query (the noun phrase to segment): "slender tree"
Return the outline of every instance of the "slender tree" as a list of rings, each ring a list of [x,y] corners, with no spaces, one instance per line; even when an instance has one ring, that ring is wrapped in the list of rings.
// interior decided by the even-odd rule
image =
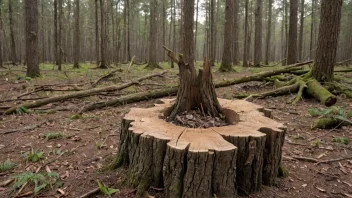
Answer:
[[[311,11],[311,23],[310,40],[310,59],[313,59],[314,53],[314,37],[315,21],[315,10],[316,0],[312,0]]]
[[[100,0],[95,0],[95,46],[96,62],[98,68],[99,66],[99,61],[100,57],[99,50],[99,22],[98,9],[99,11],[98,6],[98,1]]]
[[[62,29],[63,11],[63,0],[58,0],[59,5],[58,10],[58,42],[58,70],[62,70],[62,58],[63,54],[62,43],[63,38],[62,33]]]
[[[12,0],[9,0],[8,4],[9,16],[10,33],[11,51],[11,58],[12,64],[16,65],[17,63],[16,47],[14,31],[14,27],[13,12],[13,7],[12,9],[13,4]]]
[[[298,56],[300,57],[297,59],[301,61],[304,58],[302,57],[303,51],[303,39],[304,23],[304,10],[305,0],[301,0],[300,5],[300,26],[299,37],[298,48],[299,52]]]
[[[100,29],[101,39],[101,55],[99,68],[105,69],[108,68],[108,65],[106,61],[107,55],[107,33],[106,20],[107,15],[106,10],[106,4],[105,0],[100,0],[100,9],[101,13],[100,14],[101,18],[100,19],[101,25]]]
[[[80,50],[80,24],[79,19],[80,21],[80,0],[75,0],[75,9],[76,7],[75,14],[75,25],[74,42],[74,63],[73,68],[79,68]]]
[[[290,0],[290,15],[289,34],[288,44],[287,59],[287,63],[288,65],[293,64],[297,62],[297,25],[298,5],[298,0]]]
[[[25,36],[26,44],[26,56],[27,72],[27,76],[31,77],[35,77],[40,76],[39,63],[39,59],[38,38],[38,4],[37,0],[33,0],[29,1],[27,0],[23,3],[25,3],[25,26],[26,32],[25,30],[26,38]]]
[[[262,58],[262,13],[263,5],[262,7],[263,1],[261,0],[256,0],[255,19],[255,31],[254,50],[254,66],[259,67],[260,67],[261,62]]]
[[[149,58],[147,68],[153,69],[156,68],[160,68],[159,64],[158,66],[156,59],[157,55],[156,47],[157,49],[157,18],[156,20],[157,14],[157,0],[150,0],[150,25],[149,32],[150,30],[149,41]]]
[[[57,10],[58,6],[58,0],[54,0],[54,52],[55,60],[55,64],[58,65],[58,57],[59,59],[58,50],[58,8]]]
[[[233,64],[235,64],[235,65],[239,63],[239,27],[240,27],[239,24],[238,20],[239,16],[239,0],[233,0],[234,2],[233,1],[234,6],[233,11],[234,11],[234,15],[233,20],[234,18],[233,25],[233,57],[232,55],[233,60]]]
[[[248,66],[248,55],[249,57],[248,51],[249,45],[248,47],[249,43],[248,41],[249,39],[249,27],[248,14],[249,0],[245,0],[245,28],[244,41],[244,45],[243,62],[243,66],[246,67]]]
[[[3,22],[2,17],[2,12],[1,8],[3,4],[2,0],[0,0],[0,67],[3,67],[3,62],[2,47],[2,43],[3,45],[2,40],[2,31],[3,27],[2,20]]]
[[[215,41],[216,37],[215,32],[215,8],[216,0],[210,0],[210,50],[209,48],[210,53],[210,57],[211,65],[215,65],[215,51],[216,46]]]
[[[268,0],[268,14],[267,29],[266,42],[265,59],[265,64],[268,65],[269,65],[270,54],[271,50],[270,52],[271,46],[270,48],[271,41],[271,37],[272,21],[272,0]]]
[[[232,71],[232,56],[231,58],[233,48],[232,47],[233,30],[234,12],[233,0],[226,0],[225,15],[224,37],[224,47],[221,65],[219,70],[223,72]]]
[[[322,0],[321,7],[321,12],[318,41],[316,56],[313,67],[312,72],[313,77],[317,80],[321,82],[326,81],[332,81],[334,76],[334,67],[336,60],[336,56],[338,40],[340,30],[341,14],[342,0],[333,0],[335,1],[327,0]]]

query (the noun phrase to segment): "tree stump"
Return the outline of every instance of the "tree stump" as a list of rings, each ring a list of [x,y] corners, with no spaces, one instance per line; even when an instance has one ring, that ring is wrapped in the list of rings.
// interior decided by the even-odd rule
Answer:
[[[145,109],[141,108],[134,108],[123,118],[120,139],[120,148],[117,163],[128,167],[127,184],[137,189],[137,193],[142,194],[151,186],[165,189],[166,197],[188,197],[192,198],[201,197],[234,197],[238,192],[250,193],[259,190],[262,184],[267,185],[273,185],[278,173],[285,133],[285,126],[271,119],[271,111],[249,102],[241,100],[228,100],[218,99],[224,115],[229,122],[236,120],[237,124],[220,127],[202,128],[189,128],[178,126],[164,119],[165,113],[176,104],[174,99],[164,99],[161,104],[156,104],[155,107]]]

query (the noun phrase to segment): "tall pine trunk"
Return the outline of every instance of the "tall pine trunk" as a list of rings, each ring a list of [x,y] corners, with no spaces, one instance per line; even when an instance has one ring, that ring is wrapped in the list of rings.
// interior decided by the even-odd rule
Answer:
[[[249,53],[248,55],[249,44],[248,39],[249,41],[249,26],[248,15],[249,0],[245,0],[245,28],[244,45],[243,62],[243,66],[246,67],[248,67],[248,59]]]
[[[100,13],[101,19],[100,17],[101,27],[101,56],[99,68],[104,68],[102,69],[108,68],[107,61],[106,63],[107,45],[107,34],[106,29],[107,31],[106,24],[106,4],[105,0],[100,0],[100,7],[101,15]]]
[[[149,58],[147,68],[153,69],[156,68],[160,68],[160,67],[157,63],[157,49],[156,51],[157,45],[157,22],[156,18],[158,14],[157,13],[157,0],[150,0],[150,25],[149,32],[150,30],[149,39]]]
[[[272,21],[272,0],[268,0],[268,18],[267,29],[266,42],[265,59],[265,65],[269,65],[271,48],[271,37]]]
[[[80,22],[79,24],[80,16],[80,0],[75,0],[75,9],[76,7],[75,14],[75,25],[74,42],[74,63],[73,68],[79,68],[80,50]]]
[[[304,23],[304,7],[305,1],[303,0],[301,0],[300,11],[300,23],[299,40],[298,47],[299,52],[299,56],[298,60],[301,61],[302,61],[303,57],[302,58],[303,54],[303,39]]]
[[[98,9],[98,0],[95,0],[95,46],[96,60],[97,68],[99,65],[99,60],[100,56],[99,51],[99,26]]]
[[[233,64],[237,65],[239,62],[239,27],[239,0],[232,0],[234,1],[233,3],[234,7],[233,9],[234,15],[233,20],[234,18],[233,25],[233,54],[232,58]]]
[[[63,0],[57,0],[59,1],[58,10],[59,14],[58,12],[58,70],[62,70],[62,57],[63,53],[62,44],[62,26],[63,10]]]
[[[312,74],[315,79],[320,82],[328,81],[332,81],[334,76],[334,65],[336,60],[336,56],[338,40],[340,30],[341,14],[342,0],[333,0],[335,1],[327,0],[322,0],[321,7],[321,12],[318,41],[316,56],[312,70]]]
[[[234,8],[233,4],[233,0],[226,0],[225,15],[224,37],[224,48],[221,65],[219,70],[223,72],[231,71],[232,69],[232,56],[231,58],[233,48],[232,48],[233,28],[234,14],[235,14],[233,10]]]
[[[254,66],[259,67],[260,67],[261,62],[262,58],[262,13],[263,5],[262,7],[263,1],[261,0],[256,0],[256,4],[255,15],[255,28],[254,53]]]
[[[290,0],[290,14],[289,33],[288,41],[287,58],[287,65],[295,64],[297,61],[297,25],[298,5],[298,1],[300,0]]]
[[[27,72],[27,76],[32,77],[36,77],[40,75],[39,66],[39,59],[38,38],[38,4],[37,0],[33,0],[29,1],[27,0],[23,3],[25,3],[25,26],[26,32],[25,30],[26,50],[26,56]]]
[[[11,60],[12,64],[16,65],[17,62],[16,47],[14,32],[14,27],[13,29],[14,24],[13,15],[12,0],[9,0],[8,5],[9,13],[9,17],[10,33],[11,50]]]

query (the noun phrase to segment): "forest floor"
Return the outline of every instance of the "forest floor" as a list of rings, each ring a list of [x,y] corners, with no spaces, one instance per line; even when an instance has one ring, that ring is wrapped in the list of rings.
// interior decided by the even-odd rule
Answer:
[[[125,176],[123,169],[105,172],[99,170],[114,158],[118,151],[120,123],[123,116],[132,107],[151,107],[157,100],[153,100],[115,107],[109,107],[84,113],[82,117],[74,116],[80,108],[94,101],[106,100],[127,94],[175,85],[178,83],[178,68],[172,69],[166,63],[162,66],[169,72],[163,77],[155,77],[140,84],[117,92],[105,93],[93,96],[54,103],[34,109],[28,113],[0,116],[0,130],[16,129],[40,124],[35,129],[7,134],[0,134],[0,164],[8,159],[15,163],[15,168],[0,173],[0,184],[19,174],[30,171],[34,172],[40,167],[39,173],[44,173],[49,171],[58,173],[63,185],[59,187],[55,186],[39,192],[38,197],[65,197],[77,197],[98,187],[96,180],[101,181],[107,186],[121,190],[112,197],[134,197],[134,190],[126,188],[121,184]],[[323,108],[319,102],[310,98],[305,98],[296,105],[285,104],[292,95],[272,98],[257,99],[252,102],[273,110],[274,118],[288,127],[283,152],[282,166],[288,171],[288,176],[280,179],[276,187],[263,187],[261,191],[250,195],[250,197],[352,197],[352,159],[329,163],[321,164],[294,159],[293,156],[298,156],[323,160],[328,160],[352,154],[352,143],[344,144],[333,142],[333,137],[343,137],[352,139],[352,127],[346,127],[330,130],[311,130],[311,125],[315,119],[310,116],[307,111],[310,107]],[[35,79],[25,78],[25,67],[21,66],[14,67],[10,70],[0,69],[0,110],[32,98],[41,98],[71,92],[61,90],[67,90],[72,87],[64,85],[75,84],[82,89],[88,89],[91,83],[110,70],[92,69],[94,65],[82,64],[80,69],[72,69],[72,65],[64,65],[63,71],[57,71],[51,64],[41,65],[42,77]],[[272,86],[264,82],[251,82],[217,89],[218,97],[230,99],[237,93],[256,93],[272,89]],[[129,73],[125,72],[128,65],[117,66],[123,70],[107,80],[100,83],[98,87],[115,84],[119,84],[149,74],[162,71],[143,70],[143,66],[134,65]],[[258,68],[247,68],[235,67],[238,72],[226,73],[214,72],[214,81],[218,81],[240,77],[277,68],[270,67]],[[36,152],[43,152],[44,159],[38,162],[30,162],[24,159],[24,155],[32,150]],[[6,186],[0,187],[0,197],[13,197],[19,190],[13,191],[14,181]],[[34,87],[51,84],[52,91],[41,91],[15,99],[19,95],[33,91]],[[339,97],[337,104],[347,110],[352,111],[352,100]],[[59,133],[63,136],[56,139],[44,138],[49,133]],[[33,191],[33,184],[27,184],[20,194]],[[93,197],[104,197],[104,195],[97,193]],[[161,197],[161,193],[153,193],[155,197]],[[151,189],[157,191],[163,189]]]

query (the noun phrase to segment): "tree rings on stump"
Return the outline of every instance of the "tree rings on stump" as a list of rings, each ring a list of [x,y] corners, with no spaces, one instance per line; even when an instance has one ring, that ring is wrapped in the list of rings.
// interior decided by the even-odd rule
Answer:
[[[173,99],[164,99],[162,104],[156,104],[155,107],[145,109],[141,108],[134,108],[123,118],[121,130],[120,149],[117,162],[128,167],[127,184],[137,189],[137,193],[142,194],[151,186],[165,189],[166,197],[188,197],[192,198],[201,197],[233,197],[239,192],[249,193],[258,191],[262,185],[273,185],[277,176],[282,153],[282,149],[285,133],[285,129],[283,125],[271,119],[271,111],[265,109],[258,105],[242,100],[228,100],[218,98],[219,102],[228,119],[239,118],[237,124],[220,127],[205,128],[188,128],[176,125],[163,119],[163,113],[175,103]]]

